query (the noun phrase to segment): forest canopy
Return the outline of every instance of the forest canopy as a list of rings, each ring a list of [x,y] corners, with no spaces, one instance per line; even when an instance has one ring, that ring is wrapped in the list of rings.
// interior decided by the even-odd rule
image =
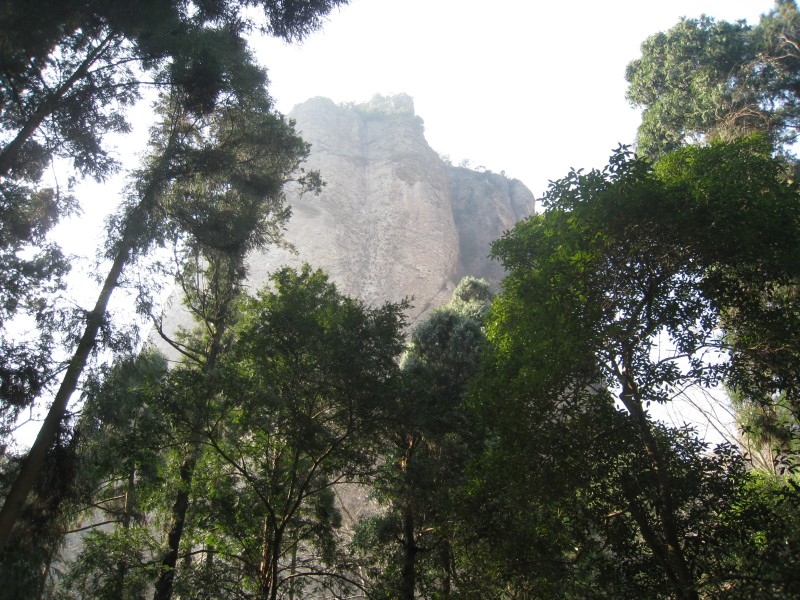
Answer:
[[[688,18],[646,40],[627,69],[628,99],[644,111],[635,147],[619,146],[603,169],[575,169],[551,183],[539,212],[518,223],[490,248],[507,272],[499,290],[472,276],[461,280],[448,302],[409,327],[406,302],[369,306],[344,294],[324,272],[308,265],[276,271],[262,290],[247,289],[249,253],[279,243],[288,218],[285,183],[314,194],[322,187],[321,174],[302,168],[310,150],[290,121],[273,108],[264,68],[254,61],[244,36],[254,28],[291,42],[317,29],[339,0],[185,2],[6,2],[0,10],[0,405],[0,442],[10,442],[18,415],[40,401],[51,408],[31,451],[0,453],[0,595],[15,598],[360,598],[377,599],[794,598],[800,595],[800,395],[800,292],[800,204],[796,156],[800,15],[794,0],[780,0],[757,24]],[[73,178],[103,179],[122,168],[107,151],[108,135],[128,130],[127,113],[146,85],[158,89],[150,142],[109,225],[100,293],[92,310],[67,311],[56,300],[71,265],[47,234],[80,200],[48,183],[43,171],[55,157],[68,160]],[[741,436],[711,447],[691,427],[664,424],[650,413],[692,390],[725,389],[736,411]],[[130,342],[129,332],[108,316],[112,292],[135,281],[139,314],[151,319],[173,356]],[[153,280],[172,278],[194,325],[175,334],[156,313]],[[22,316],[35,322],[37,336],[13,337],[11,324]],[[144,271],[148,257],[161,248],[175,258]],[[388,111],[381,97],[360,110]],[[758,464],[747,449],[756,447],[769,458]],[[388,108],[406,114],[409,102]]]

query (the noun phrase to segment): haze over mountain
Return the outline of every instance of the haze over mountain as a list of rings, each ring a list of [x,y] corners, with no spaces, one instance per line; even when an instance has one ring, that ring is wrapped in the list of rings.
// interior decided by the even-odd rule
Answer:
[[[297,254],[272,248],[252,257],[250,283],[258,288],[277,267],[308,262],[327,271],[342,291],[372,304],[414,296],[411,320],[448,300],[453,288],[464,275],[479,276],[497,284],[502,276],[502,266],[488,259],[490,242],[534,210],[534,196],[522,182],[492,172],[452,166],[429,146],[425,139],[423,121],[415,112],[412,98],[403,94],[390,97],[376,96],[365,104],[338,105],[326,98],[313,98],[295,107],[290,114],[305,140],[312,144],[307,168],[319,170],[327,185],[320,196],[290,194],[293,215],[287,228],[287,239],[295,246]]]
[[[342,292],[359,298],[371,305],[413,297],[409,320],[412,324],[423,314],[449,300],[453,288],[465,274],[485,278],[496,287],[502,277],[502,266],[488,258],[491,242],[534,210],[534,194],[521,182],[487,170],[453,166],[429,146],[425,138],[423,120],[415,114],[413,100],[406,94],[387,97],[377,95],[367,103],[341,105],[325,98],[313,98],[295,107],[290,113],[304,139],[311,144],[311,154],[304,168],[319,170],[326,185],[321,195],[301,195],[290,189],[287,196],[293,212],[285,236],[297,252],[272,247],[251,257],[248,284],[253,291],[263,286],[271,273],[283,266],[298,266],[305,262],[325,270]],[[175,298],[166,321],[189,326],[188,315],[179,315],[179,301]]]

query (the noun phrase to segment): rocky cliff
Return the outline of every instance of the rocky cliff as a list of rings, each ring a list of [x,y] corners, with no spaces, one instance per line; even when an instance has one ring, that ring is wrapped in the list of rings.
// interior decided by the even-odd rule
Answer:
[[[273,248],[250,256],[248,284],[253,291],[265,285],[270,274],[283,266],[299,267],[305,261],[326,271],[342,292],[357,297],[374,306],[411,297],[413,305],[408,315],[409,323],[450,299],[452,290],[465,274],[483,278],[496,286],[502,277],[502,266],[488,259],[491,242],[534,210],[534,197],[522,183],[494,173],[451,166],[426,144],[422,119],[415,115],[412,99],[407,94],[390,97],[377,96],[365,104],[338,105],[326,98],[314,98],[294,108],[291,115],[305,140],[311,144],[311,153],[305,168],[319,170],[326,185],[321,195],[301,195],[289,189],[287,195],[293,211],[285,236],[297,252]],[[191,317],[181,307],[180,299],[173,297],[164,317],[167,330],[192,327]],[[155,343],[169,355],[175,354],[158,339]]]
[[[307,168],[319,170],[327,185],[320,196],[288,194],[293,212],[286,235],[298,254],[272,249],[251,257],[251,285],[258,288],[277,267],[305,262],[324,269],[343,291],[374,305],[413,296],[412,322],[428,310],[448,300],[453,287],[465,275],[476,275],[496,284],[503,274],[499,265],[488,260],[490,242],[534,210],[534,197],[522,183],[488,171],[480,172],[449,165],[426,143],[422,118],[415,115],[412,99],[407,94],[390,97],[377,96],[366,104],[338,105],[325,98],[315,98],[295,107],[290,116],[312,149]]]

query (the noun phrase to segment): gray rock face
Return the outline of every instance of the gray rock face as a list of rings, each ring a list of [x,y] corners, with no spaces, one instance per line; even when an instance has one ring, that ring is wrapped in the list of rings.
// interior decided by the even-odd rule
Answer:
[[[319,196],[286,190],[293,211],[285,236],[297,252],[272,247],[250,256],[248,286],[254,292],[266,284],[270,274],[284,266],[298,267],[305,262],[325,270],[341,291],[374,306],[411,297],[413,305],[407,316],[411,324],[429,311],[449,300],[455,286],[465,274],[484,278],[496,286],[502,277],[502,266],[489,260],[490,243],[534,211],[534,196],[522,183],[488,171],[478,171],[447,165],[425,140],[422,119],[414,114],[413,100],[407,94],[391,97],[376,96],[366,104],[341,106],[325,98],[315,98],[297,106],[290,114],[305,140],[311,144],[311,153],[305,168],[319,170],[327,185]],[[190,330],[194,325],[178,298],[173,296],[165,315],[166,330],[172,332],[179,326]],[[171,357],[176,354],[158,339],[154,342]]]
[[[449,299],[451,291],[463,275],[476,275],[496,284],[503,274],[499,265],[488,260],[490,242],[534,210],[534,196],[521,182],[488,172],[479,172],[447,165],[425,141],[422,120],[414,114],[413,101],[408,95],[377,97],[365,104],[342,106],[324,98],[315,98],[295,107],[291,114],[305,140],[313,146],[306,168],[319,170],[327,185],[320,196],[288,194],[293,213],[285,236],[297,250],[297,254],[271,248],[250,258],[250,284],[254,289],[263,285],[271,272],[284,265],[297,266],[303,262],[323,268],[342,291],[373,305],[413,297],[410,322]]]

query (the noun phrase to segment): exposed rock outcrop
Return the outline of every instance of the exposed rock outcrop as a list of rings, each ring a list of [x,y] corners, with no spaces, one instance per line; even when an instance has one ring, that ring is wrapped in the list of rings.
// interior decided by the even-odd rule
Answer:
[[[410,323],[450,299],[451,291],[464,275],[482,277],[496,285],[502,277],[502,266],[488,259],[490,242],[534,210],[534,196],[521,182],[487,171],[477,171],[449,165],[425,142],[423,120],[414,113],[413,101],[407,94],[390,97],[377,96],[365,104],[338,105],[326,98],[314,98],[295,107],[291,115],[305,140],[311,144],[311,153],[305,168],[319,170],[327,186],[319,196],[286,192],[293,211],[285,236],[297,252],[273,248],[250,256],[249,286],[254,290],[263,286],[271,273],[283,266],[298,266],[304,262],[324,269],[342,292],[358,297],[372,306],[413,297],[413,306],[408,315]],[[175,297],[165,318],[169,331],[176,326],[191,327],[191,322]]]
[[[374,305],[413,296],[412,320],[448,300],[453,288],[464,274],[476,275],[497,283],[502,275],[501,266],[488,260],[489,243],[533,211],[534,197],[522,183],[488,171],[482,172],[450,166],[425,141],[422,119],[415,115],[412,99],[407,94],[390,97],[377,96],[366,104],[340,106],[325,98],[314,98],[296,107],[291,114],[301,134],[313,146],[307,167],[319,170],[327,184],[321,196],[289,196],[293,211],[286,236],[299,252],[295,255],[272,249],[251,257],[251,285],[261,286],[270,272],[283,265],[297,265],[305,261],[326,270],[341,290]]]

